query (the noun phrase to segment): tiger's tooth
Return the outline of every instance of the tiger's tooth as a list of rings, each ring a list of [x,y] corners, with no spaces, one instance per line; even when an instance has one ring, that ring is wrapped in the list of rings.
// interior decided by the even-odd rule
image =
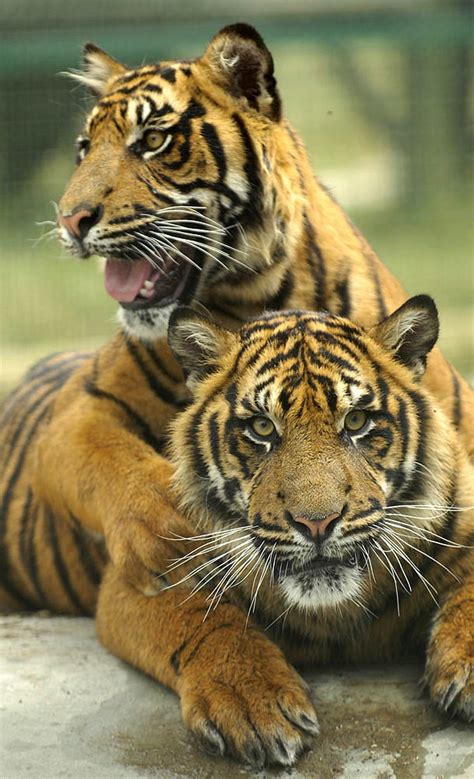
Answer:
[[[148,289],[152,289],[153,287],[153,282],[149,280],[145,280],[144,285],[144,287]]]

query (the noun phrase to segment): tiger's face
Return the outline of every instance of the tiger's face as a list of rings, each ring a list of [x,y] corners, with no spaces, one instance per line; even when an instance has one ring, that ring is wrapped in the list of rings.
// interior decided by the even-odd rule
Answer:
[[[169,338],[174,354],[187,371],[195,402],[175,421],[173,441],[179,490],[186,505],[195,511],[206,528],[248,527],[254,549],[250,560],[263,559],[286,600],[303,608],[332,607],[358,598],[367,583],[367,570],[379,542],[387,506],[405,502],[412,490],[423,500],[419,461],[429,457],[423,445],[431,413],[415,378],[422,373],[426,355],[435,343],[438,327],[436,310],[430,298],[422,295],[409,301],[369,333],[345,319],[324,314],[297,312],[270,314],[243,326],[235,335],[188,311],[177,311],[170,322]],[[229,534],[226,548],[242,562],[245,543],[239,534],[234,548]]]
[[[120,304],[122,324],[134,334],[152,338],[162,334],[172,308],[179,302],[189,303],[223,278],[254,273],[267,258],[247,252],[243,234],[262,222],[263,213],[262,157],[266,134],[280,119],[279,99],[275,87],[272,58],[257,32],[245,25],[234,25],[221,31],[211,42],[203,57],[193,62],[169,61],[130,70],[90,43],[86,45],[84,71],[75,77],[89,86],[98,98],[78,139],[77,168],[59,204],[58,223],[59,238],[69,251],[82,258],[95,254],[105,258],[105,288]],[[241,115],[246,115],[257,143],[253,142]]]

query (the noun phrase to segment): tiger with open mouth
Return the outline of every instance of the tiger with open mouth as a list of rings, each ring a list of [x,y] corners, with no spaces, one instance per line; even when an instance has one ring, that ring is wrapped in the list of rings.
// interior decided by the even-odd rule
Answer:
[[[99,595],[97,621],[100,638],[114,653],[178,691],[186,724],[216,752],[231,754],[260,768],[267,763],[293,764],[318,731],[316,713],[303,684],[288,662],[315,668],[325,664],[387,661],[415,651],[425,656],[424,683],[435,706],[468,721],[474,720],[474,473],[449,421],[419,384],[427,356],[439,333],[437,313],[431,298],[422,295],[411,299],[386,319],[366,331],[347,319],[325,313],[275,312],[251,321],[233,333],[190,309],[178,309],[170,319],[169,340],[174,353],[185,369],[194,400],[173,423],[174,490],[195,531],[191,540],[168,533],[182,553],[161,575],[162,593],[154,598],[144,597],[109,568]]]
[[[84,69],[76,76],[97,96],[78,142],[78,165],[58,207],[58,234],[68,250],[81,259],[97,253],[106,259],[105,286],[119,305],[120,328],[115,337],[94,354],[66,353],[52,356],[35,365],[3,405],[0,421],[1,484],[0,519],[1,603],[11,608],[44,608],[68,614],[94,614],[105,565],[111,560],[117,573],[146,596],[161,592],[158,573],[168,558],[183,551],[173,534],[190,535],[189,522],[169,501],[173,468],[166,456],[170,425],[188,406],[191,396],[167,341],[167,325],[178,304],[206,307],[222,324],[234,327],[268,309],[324,309],[370,327],[403,302],[405,293],[312,172],[301,142],[283,117],[271,55],[258,33],[248,25],[236,24],[219,31],[198,60],[163,62],[129,69],[90,43],[85,47]],[[423,382],[449,418],[462,446],[472,451],[472,391],[436,349],[430,354]],[[110,645],[128,628],[125,622],[111,626]],[[226,484],[237,506],[240,494]]]

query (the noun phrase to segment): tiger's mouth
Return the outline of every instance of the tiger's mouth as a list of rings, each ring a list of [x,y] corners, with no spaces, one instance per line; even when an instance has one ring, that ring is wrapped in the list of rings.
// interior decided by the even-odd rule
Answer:
[[[301,565],[294,565],[290,571],[288,571],[289,575],[300,576],[312,576],[316,577],[342,568],[354,568],[359,565],[359,558],[356,552],[342,558],[319,555],[306,562]]]
[[[165,260],[161,258],[141,259],[131,260],[118,257],[109,257],[106,262],[104,277],[104,282],[107,293],[125,309],[134,310],[168,306],[172,303],[178,301],[185,291],[193,267],[191,262],[180,261],[171,256]]]
[[[304,581],[316,581],[319,579],[331,578],[346,570],[363,568],[365,563],[357,551],[353,551],[342,557],[335,557],[322,554],[319,554],[304,562],[296,561],[291,565],[282,562],[278,567],[278,578],[280,582],[284,581],[287,577],[294,577],[299,580]]]

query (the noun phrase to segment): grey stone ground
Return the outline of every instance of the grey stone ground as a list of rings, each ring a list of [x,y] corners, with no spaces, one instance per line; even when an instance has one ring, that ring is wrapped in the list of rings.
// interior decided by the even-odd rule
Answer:
[[[213,779],[253,776],[364,779],[380,778],[421,779],[474,778],[474,742],[472,729],[442,719],[432,712],[417,686],[420,669],[409,665],[388,670],[336,671],[306,675],[315,692],[322,732],[313,749],[293,771],[273,770],[258,775],[229,761],[209,757],[202,753],[181,723],[177,697],[107,653],[95,639],[93,622],[88,619],[13,615],[0,618],[1,640],[1,686],[0,775],[2,779],[85,778],[135,779],[187,777]]]

